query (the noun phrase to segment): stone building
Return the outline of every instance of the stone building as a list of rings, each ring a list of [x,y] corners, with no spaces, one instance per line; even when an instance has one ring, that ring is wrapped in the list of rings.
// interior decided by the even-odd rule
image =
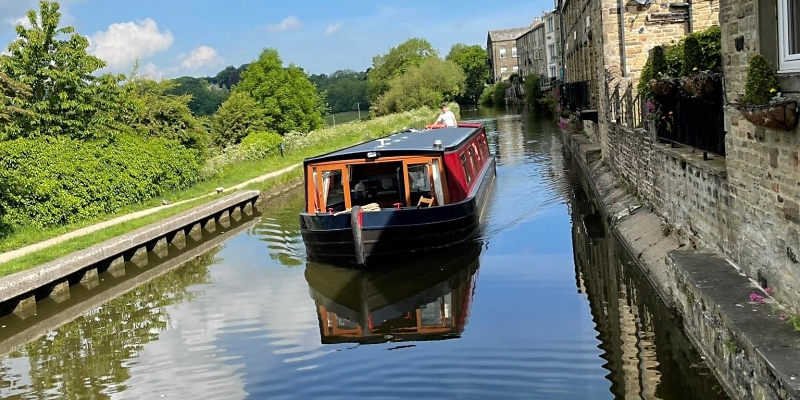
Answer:
[[[542,55],[545,49],[544,24],[537,16],[531,25],[529,30],[515,40],[518,51],[518,63],[520,76],[525,77],[532,74],[537,74],[542,75],[545,71],[545,57]]]
[[[586,129],[605,152],[609,152],[607,135],[600,133],[608,131],[607,123],[609,112],[610,95],[613,91],[635,89],[635,84],[647,59],[649,52],[654,46],[678,41],[687,33],[703,29],[719,23],[719,0],[696,0],[690,3],[649,2],[645,4],[615,0],[560,0],[560,10],[563,20],[563,48],[564,82],[580,84],[581,99],[591,112],[585,116],[591,120]]]
[[[487,35],[487,49],[491,74],[490,79],[490,83],[495,83],[506,79],[519,68],[516,40],[525,33],[530,30],[530,27],[522,27],[520,28],[515,28],[489,31]]]
[[[561,51],[560,46],[561,28],[560,19],[556,9],[543,14],[542,20],[544,27],[545,45],[546,77],[551,79],[556,79],[561,77],[559,65],[560,65],[560,57]]]

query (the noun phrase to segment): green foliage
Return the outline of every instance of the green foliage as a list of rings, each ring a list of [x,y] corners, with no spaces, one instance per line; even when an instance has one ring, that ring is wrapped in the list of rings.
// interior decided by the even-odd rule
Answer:
[[[698,40],[697,37],[689,35],[684,39],[683,48],[684,52],[682,74],[684,76],[689,76],[693,71],[704,70],[705,58]]]
[[[140,202],[170,190],[187,188],[198,180],[200,167],[195,151],[186,149],[174,141],[163,139],[145,139],[133,136],[121,135],[111,143],[78,140],[64,137],[50,137],[35,139],[18,139],[4,142],[0,149],[0,180],[8,185],[0,194],[0,224],[8,226],[21,226],[46,227],[73,222],[113,212],[124,206]]]
[[[780,91],[780,89],[774,72],[764,57],[759,54],[755,54],[750,58],[745,85],[745,93],[741,103],[749,105],[764,105],[769,104],[774,92]]]
[[[330,107],[330,113],[338,113],[357,110],[360,109],[365,111],[369,109],[370,104],[367,98],[367,76],[366,72],[358,72],[350,70],[339,70],[330,75],[322,74],[309,76],[310,81],[315,84],[319,93],[324,94],[326,100]]]
[[[222,105],[213,118],[212,127],[212,137],[215,144],[221,147],[237,144],[244,138],[252,133],[264,131],[272,121],[271,117],[266,116],[264,111],[256,101],[248,94],[244,92],[234,92]]]
[[[260,159],[265,157],[271,154],[275,154],[279,153],[279,146],[283,141],[283,137],[277,133],[271,132],[263,132],[255,132],[248,135],[241,141],[241,148],[245,155],[246,153],[245,159],[249,160]]]
[[[667,66],[665,74],[672,77],[676,77],[680,75],[683,68],[683,42],[679,42],[668,46],[664,49],[664,55],[666,60]]]
[[[113,117],[119,114],[113,108],[116,104],[117,85],[122,77],[109,75],[95,76],[94,72],[104,67],[106,63],[86,52],[90,42],[86,38],[75,33],[72,27],[58,28],[61,17],[59,3],[40,0],[40,13],[33,10],[28,11],[27,18],[31,27],[16,26],[16,32],[19,37],[8,45],[9,55],[0,56],[0,70],[9,78],[30,88],[30,97],[18,99],[16,107],[29,113],[11,115],[6,134],[8,138],[23,137],[31,138],[62,135],[74,138],[90,138],[114,135]]]
[[[11,129],[18,128],[9,123],[16,118],[21,118],[33,116],[31,111],[19,107],[30,99],[31,93],[30,87],[14,80],[4,73],[0,71],[0,141],[5,139],[6,135],[17,135],[21,132]]]
[[[493,92],[494,94],[494,85],[489,85],[484,88],[479,99],[479,104],[484,105],[493,105],[494,103]]]
[[[702,62],[698,69],[705,69],[714,72],[721,72],[722,61],[721,50],[721,28],[717,24],[704,30],[692,33],[688,36],[694,37],[697,39],[700,46],[700,51],[702,55]]]
[[[392,47],[385,55],[378,55],[373,58],[373,63],[372,67],[367,74],[368,96],[370,103],[375,103],[380,96],[387,92],[390,88],[390,83],[394,78],[403,74],[411,67],[420,66],[425,59],[433,57],[438,57],[438,53],[427,40],[420,38],[411,38],[396,47]]]
[[[214,114],[223,102],[229,97],[230,93],[228,89],[207,83],[206,79],[187,76],[173,80],[176,85],[165,91],[166,94],[179,96],[184,95],[191,95],[191,99],[189,103],[189,108],[195,116],[206,116]]]
[[[496,83],[493,88],[492,94],[492,98],[493,104],[497,106],[505,104],[505,100],[506,94],[507,89],[511,87],[510,83],[506,81],[502,81]]]
[[[436,57],[425,59],[419,66],[412,66],[403,74],[393,79],[390,83],[390,90],[380,97],[372,107],[376,115],[384,115],[397,112],[408,111],[422,107],[436,108],[444,101],[451,101],[462,95],[465,89],[465,76],[460,67],[451,61],[446,61]]]
[[[244,64],[237,68],[232,66],[228,66],[217,74],[217,76],[205,78],[208,82],[221,88],[231,90],[240,81],[242,72],[246,70],[249,66],[249,62],[248,64]]]
[[[141,79],[136,77],[125,83],[123,87],[123,95],[125,111],[120,117],[135,133],[143,137],[164,138],[177,141],[185,147],[198,150],[198,154],[205,156],[210,144],[210,139],[208,133],[189,109],[190,95],[169,95],[165,93],[175,87],[175,82],[171,81],[156,82],[148,79]]]
[[[452,61],[462,69],[465,75],[465,90],[463,95],[460,96],[455,100],[462,104],[477,104],[490,75],[488,64],[488,54],[482,46],[478,45],[468,46],[462,43],[457,43],[452,46],[449,54],[447,55],[446,60]]]
[[[652,62],[651,66],[653,71],[654,76],[657,77],[663,74],[668,76],[667,66],[667,62],[665,57],[664,50],[663,46],[657,46],[653,49],[652,58]]]
[[[298,67],[291,65],[287,68],[283,67],[281,59],[276,49],[267,48],[263,50],[258,59],[249,65],[242,75],[241,80],[234,88],[233,93],[241,92],[249,94],[262,108],[271,128],[282,134],[292,131],[299,131],[308,132],[323,126],[324,122],[322,116],[327,106],[322,97],[317,92],[314,84],[310,82],[307,75]]]
[[[532,107],[539,103],[537,102],[543,97],[543,93],[541,89],[540,80],[544,77],[537,74],[531,74],[526,76],[523,83],[523,88],[528,105]]]

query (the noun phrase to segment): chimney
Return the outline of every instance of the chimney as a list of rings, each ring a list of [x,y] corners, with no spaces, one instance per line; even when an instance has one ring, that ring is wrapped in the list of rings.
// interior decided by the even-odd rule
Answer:
[[[534,25],[534,26],[539,24],[540,23],[540,19],[539,17],[535,17],[533,25]]]

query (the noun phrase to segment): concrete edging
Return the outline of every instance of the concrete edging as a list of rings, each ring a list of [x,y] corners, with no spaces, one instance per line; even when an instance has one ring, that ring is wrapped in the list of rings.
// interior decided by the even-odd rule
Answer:
[[[696,250],[681,244],[675,236],[662,228],[662,218],[643,206],[637,198],[625,190],[625,186],[602,158],[600,147],[584,135],[562,132],[565,145],[587,178],[588,190],[592,192],[604,217],[609,221],[612,231],[648,278],[668,306],[676,311],[683,324],[686,335],[693,343],[728,394],[735,399],[800,399],[800,337],[771,310],[770,303],[761,305],[750,302],[748,293],[757,293],[770,300],[760,287],[719,254],[709,250]]]
[[[185,237],[203,229],[215,229],[208,223],[241,212],[252,213],[254,204],[261,194],[260,190],[251,190],[234,193],[184,212],[84,249],[31,269],[19,272],[0,278],[0,305],[17,300],[12,306],[16,312],[21,308],[29,308],[35,305],[36,299],[35,292],[48,288],[51,297],[69,290],[70,278],[74,275],[86,271],[80,280],[97,280],[98,269],[124,268],[124,262],[144,256],[145,260],[148,252],[166,248],[169,243],[180,247],[182,242],[185,247]]]

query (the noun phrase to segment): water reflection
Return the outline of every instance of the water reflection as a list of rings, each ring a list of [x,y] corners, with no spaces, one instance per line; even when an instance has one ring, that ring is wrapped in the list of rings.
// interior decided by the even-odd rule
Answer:
[[[320,325],[320,337],[323,344],[350,342],[364,344],[392,341],[440,340],[460,337],[466,325],[479,265],[480,243],[471,242],[453,253],[456,257],[449,256],[417,261],[404,267],[375,271],[355,271],[313,263],[307,263],[305,275],[311,296],[314,300]]]
[[[608,227],[594,201],[588,197],[585,190],[580,188],[572,192],[571,201],[577,291],[587,295],[603,353],[602,358],[608,362],[603,366],[610,371],[607,377],[612,383],[611,391],[617,398],[694,400],[728,399],[724,391],[680,328],[680,324],[673,316],[646,277],[615,237],[608,234]]]

